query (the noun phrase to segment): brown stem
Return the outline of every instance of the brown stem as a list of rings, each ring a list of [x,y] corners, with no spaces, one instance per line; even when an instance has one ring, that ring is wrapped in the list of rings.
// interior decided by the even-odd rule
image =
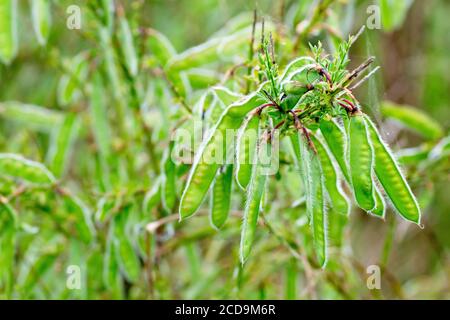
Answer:
[[[356,68],[344,78],[344,79],[338,87],[338,88],[342,88],[346,87],[356,78],[367,68],[368,68],[370,64],[374,62],[375,58],[373,57],[369,57],[368,59]]]

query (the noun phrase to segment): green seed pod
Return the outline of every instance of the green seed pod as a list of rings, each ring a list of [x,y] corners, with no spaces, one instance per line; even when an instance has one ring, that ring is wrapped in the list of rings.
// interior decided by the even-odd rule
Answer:
[[[142,207],[144,214],[148,216],[151,212],[152,209],[158,204],[161,199],[161,179],[158,179],[158,180],[154,182],[152,188],[148,191],[146,193],[143,202]]]
[[[88,74],[88,56],[87,52],[82,52],[74,57],[74,58],[64,62],[66,68],[70,74],[64,74],[60,79],[58,85],[58,90],[57,94],[58,102],[61,106],[66,106],[72,103],[79,97],[80,93],[80,86],[85,85],[85,81]]]
[[[236,180],[238,184],[242,189],[246,189],[251,179],[251,175],[254,161],[256,146],[258,138],[259,133],[258,131],[260,120],[259,116],[250,116],[249,120],[245,120],[243,125],[240,128],[237,135],[236,148]]]
[[[103,271],[102,275],[103,281],[106,287],[110,288],[114,292],[120,292],[121,286],[121,282],[120,271],[119,266],[116,260],[116,255],[117,255],[115,247],[114,242],[113,226],[111,226],[108,235],[106,245],[106,249],[105,253],[103,257]]]
[[[70,155],[74,141],[76,138],[80,126],[80,122],[78,116],[74,113],[69,113],[64,119],[61,125],[57,127],[55,131],[52,135],[51,143],[46,159],[49,164],[52,171],[55,175],[59,177],[63,175],[68,164]]]
[[[61,253],[61,247],[52,246],[52,247],[44,249],[46,250],[39,253],[41,254],[34,260],[31,271],[29,268],[27,275],[26,273],[22,279],[24,280],[18,285],[22,293],[23,292],[31,292],[36,285],[46,274],[51,268],[54,264]]]
[[[170,141],[170,145],[165,154],[163,164],[163,168],[162,191],[162,202],[164,207],[167,211],[172,212],[173,208],[174,208],[177,197],[176,186],[176,165],[172,159],[172,153],[174,146],[174,141]]]
[[[177,73],[184,70],[197,67],[221,60],[234,54],[240,50],[245,44],[247,46],[250,29],[241,30],[231,35],[224,37],[214,38],[200,45],[190,48],[185,51],[174,56],[168,63],[168,73]]]
[[[0,103],[0,116],[12,122],[19,124],[24,127],[47,133],[61,124],[63,117],[62,113],[54,110],[35,105],[25,104],[13,101],[7,101],[9,102]]]
[[[298,279],[297,262],[295,258],[291,258],[286,264],[285,287],[285,299],[288,300],[296,300],[297,298],[297,289]]]
[[[388,197],[400,215],[407,220],[420,224],[421,212],[417,201],[399,167],[392,153],[380,136],[375,126],[369,117],[365,116],[365,121],[367,124],[375,153],[375,172]]]
[[[406,106],[402,106],[389,102],[385,101],[382,105],[381,111],[384,116],[391,118],[399,122],[408,128],[420,134],[426,138],[431,139],[438,139],[442,137],[444,133],[442,128],[439,123],[418,109]]]
[[[368,212],[374,209],[376,204],[374,193],[374,185],[372,177],[373,164],[373,152],[372,145],[369,139],[368,131],[364,117],[360,114],[351,117],[348,128],[349,143],[348,152],[348,159],[351,182],[356,201],[359,207]]]
[[[94,238],[96,231],[94,226],[92,222],[92,215],[89,208],[87,207],[85,203],[81,201],[78,197],[68,195],[64,197],[64,202],[66,210],[71,220],[74,221],[74,227],[76,231],[78,239],[82,241],[87,244],[91,243]]]
[[[0,279],[0,283],[3,284],[3,291],[7,297],[11,296],[15,281],[14,272],[16,246],[17,226],[17,214],[9,204],[5,203],[0,203]]]
[[[18,41],[17,26],[18,22],[17,7],[17,0],[2,0],[0,3],[0,61],[4,64],[9,65],[16,55],[18,48]]]
[[[306,84],[296,81],[291,81],[284,83],[283,88],[285,93],[289,94],[294,95],[300,96],[311,90],[313,87],[310,85]]]
[[[250,254],[252,245],[253,244],[257,227],[257,223],[259,215],[261,209],[261,205],[267,179],[267,176],[262,173],[260,165],[258,163],[253,166],[252,176],[247,193],[246,204],[244,214],[244,218],[241,232],[240,253],[240,260],[243,265]],[[259,145],[258,147],[258,153],[259,151]]]
[[[233,165],[225,165],[218,173],[215,179],[211,196],[211,204],[210,219],[211,223],[215,228],[219,229],[223,226],[227,219],[230,211],[231,205],[232,178],[233,176]]]
[[[215,95],[208,109],[209,111],[207,116],[205,120],[208,122],[204,125],[207,125],[208,129],[210,129],[217,123],[221,116],[224,111],[225,107],[223,105]]]
[[[115,6],[114,0],[101,0],[102,12],[104,23],[104,24],[108,29],[108,30],[112,31],[114,23],[114,18],[116,9]]]
[[[294,134],[290,136],[290,140],[291,152],[292,159],[296,168],[299,169],[302,177],[302,180],[306,180],[303,176],[303,168],[304,162],[301,161],[300,142],[299,138],[300,138],[298,134]]]
[[[125,16],[121,16],[118,21],[119,28],[118,35],[122,52],[126,65],[127,69],[131,76],[135,77],[138,73],[138,69],[139,65],[138,58],[135,47],[132,33],[130,27],[129,23]]]
[[[126,226],[129,214],[131,207],[126,205],[123,210],[114,217],[114,243],[116,256],[116,260],[121,270],[125,275],[130,282],[134,283],[139,280],[140,272],[140,262],[132,245],[129,237],[126,232]]]
[[[348,173],[348,169],[346,161],[346,157],[347,139],[345,133],[335,121],[333,120],[322,119],[320,122],[320,130],[327,144],[329,149],[338,163],[341,170],[343,174],[347,181],[351,181]]]
[[[348,215],[350,210],[350,205],[349,200],[343,191],[340,186],[340,180],[339,182],[337,171],[331,159],[329,154],[324,145],[317,136],[311,136],[313,142],[316,148],[320,161],[324,179],[324,182],[333,210],[334,211],[341,214]]]
[[[176,53],[175,49],[168,39],[168,38],[156,30],[150,29],[148,32],[148,42],[149,48],[151,52],[157,59],[160,65],[164,67],[167,63]]]
[[[286,111],[294,109],[297,104],[301,98],[301,96],[289,94],[286,98],[284,98],[280,104],[281,108]]]
[[[115,201],[113,200],[107,198],[109,197],[104,196],[97,201],[95,215],[94,213],[95,222],[100,224],[105,223],[106,219],[110,217],[107,215],[113,211],[110,210],[114,207]]]

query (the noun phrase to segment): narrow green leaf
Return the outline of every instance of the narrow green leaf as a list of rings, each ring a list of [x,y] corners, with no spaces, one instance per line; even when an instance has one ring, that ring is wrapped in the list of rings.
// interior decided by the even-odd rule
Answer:
[[[326,142],[329,149],[333,155],[339,165],[339,166],[347,181],[350,181],[346,159],[347,138],[344,131],[337,123],[333,120],[322,119],[320,123],[320,130]]]
[[[61,125],[57,128],[53,134],[51,143],[50,148],[47,155],[47,163],[49,163],[50,168],[54,174],[58,177],[63,175],[67,167],[69,159],[72,149],[74,141],[78,133],[80,123],[79,119],[77,115],[73,113],[69,113],[65,118]]]
[[[339,179],[336,169],[324,144],[320,140],[317,136],[310,136],[317,150],[320,161],[323,174],[324,182],[329,198],[331,201],[331,205],[334,211],[341,214],[348,215],[350,211],[350,205],[349,200],[343,191],[340,185],[341,181]]]
[[[108,217],[108,214],[112,212],[112,210],[110,210],[114,207],[115,201],[111,199],[110,198],[109,200],[107,196],[103,196],[97,201],[96,210],[94,215],[96,223],[104,223]]]
[[[384,142],[375,126],[369,117],[365,116],[365,120],[367,124],[375,153],[375,167],[374,167],[376,175],[391,202],[400,215],[407,220],[420,224],[421,212],[418,203],[398,165],[392,153],[388,147]]]
[[[94,74],[92,94],[90,107],[90,111],[92,123],[92,128],[99,151],[101,155],[104,159],[109,159],[111,151],[110,143],[111,137],[108,121],[106,106],[105,102],[104,93],[105,92],[102,79],[100,75]]]
[[[57,259],[61,252],[61,247],[57,245],[51,245],[39,250],[38,254],[28,270],[27,274],[24,275],[23,280],[19,284],[20,290],[28,295],[32,292],[33,288],[37,285],[50,270],[54,266]]]
[[[254,13],[252,12],[241,12],[241,13],[234,17],[233,17],[226,22],[224,26],[214,33],[211,37],[211,38],[215,38],[231,34],[236,32],[237,31],[250,26],[252,24],[253,20]]]
[[[0,174],[24,180],[28,182],[39,184],[47,184],[55,182],[55,178],[51,172],[43,165],[41,163],[26,159],[20,155],[12,154],[0,154]]]
[[[82,242],[75,238],[73,238],[68,241],[68,261],[70,261],[70,265],[78,267],[80,271],[79,276],[76,283],[80,285],[79,290],[72,290],[71,297],[75,299],[82,299],[86,300],[87,298],[88,287],[87,284],[88,271],[87,266],[87,259],[88,255],[85,251],[85,247]],[[68,273],[71,271],[68,267],[67,272]]]
[[[450,153],[450,136],[446,136],[446,137],[442,139],[434,146],[433,147],[429,153],[428,156],[425,161],[421,162],[419,166],[420,170],[425,170],[428,168],[435,167],[440,161],[444,160],[444,161],[449,159]]]
[[[0,3],[0,61],[4,64],[9,65],[15,57],[17,53],[18,49],[18,36],[17,27],[18,23],[17,6],[17,0],[2,0]]]
[[[112,31],[113,29],[114,23],[115,7],[114,0],[101,0],[101,6],[102,4],[104,22],[107,28]]]
[[[192,89],[197,90],[208,88],[220,82],[221,80],[220,74],[216,72],[206,69],[194,68],[196,69],[191,69],[186,72],[189,81]]]
[[[385,218],[386,208],[384,197],[381,192],[380,188],[375,184],[374,187],[375,197],[375,201],[376,205],[374,209],[369,212],[370,213],[374,215],[383,219]]]
[[[296,261],[295,259],[291,259],[286,265],[285,287],[286,293],[286,299],[289,300],[296,300],[297,298],[297,270]]]
[[[35,129],[44,132],[48,132],[55,127],[59,126],[63,118],[63,114],[57,111],[39,106],[13,101],[0,103],[0,116],[21,125],[26,128]]]
[[[39,44],[43,46],[46,45],[50,33],[51,21],[51,8],[50,10],[51,5],[50,0],[30,0],[31,11],[31,15],[33,24],[34,31],[38,40]]]
[[[65,207],[67,211],[69,221],[73,221],[73,225],[76,231],[77,237],[82,241],[87,244],[92,242],[96,233],[92,220],[92,214],[90,210],[84,202],[79,198],[75,196],[71,195],[66,195],[64,198]]]
[[[359,207],[368,212],[374,209],[376,204],[375,202],[374,185],[372,175],[374,163],[374,151],[369,136],[369,134],[366,123],[362,115],[356,115],[351,118],[348,127],[349,146],[348,149],[348,159],[351,182],[356,201]]]
[[[212,89],[214,93],[218,98],[224,105],[224,107],[226,107],[237,101],[238,101],[243,98],[243,96],[235,92],[234,92],[227,88],[222,86],[216,86]]]
[[[173,72],[167,74],[168,81],[170,82],[171,86],[175,92],[176,96],[179,96],[185,99],[187,97],[188,97],[192,90],[187,74],[183,72]]]
[[[111,39],[111,36],[107,28],[103,28],[99,30],[99,35],[104,58],[104,67],[106,70],[107,76],[113,90],[113,95],[116,100],[120,101],[122,94],[122,88],[119,73],[116,62],[116,56],[115,56]]]
[[[131,31],[130,26],[125,16],[120,17],[118,22],[119,26],[119,31],[118,35],[122,51],[124,57],[128,72],[134,77],[138,74],[138,59],[133,39],[133,35]]]
[[[126,232],[126,226],[129,215],[130,207],[126,206],[120,213],[115,216],[114,221],[114,242],[116,257],[120,269],[124,274],[130,282],[134,283],[139,280],[140,272],[140,262],[131,242],[129,237]]]
[[[395,104],[391,102],[385,101],[382,105],[381,111],[384,116],[395,120],[399,122],[406,127],[420,134],[424,137],[428,139],[438,139],[442,137],[444,133],[443,129],[438,122],[431,118],[419,109],[407,106],[403,106]]]

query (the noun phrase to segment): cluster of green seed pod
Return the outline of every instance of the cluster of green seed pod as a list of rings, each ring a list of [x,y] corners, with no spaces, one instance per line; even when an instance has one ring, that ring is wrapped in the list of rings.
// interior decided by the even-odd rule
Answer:
[[[338,238],[351,209],[350,198],[344,189],[350,190],[357,206],[368,213],[384,219],[386,208],[385,197],[402,217],[420,225],[420,210],[413,194],[392,153],[383,141],[375,125],[361,110],[358,102],[348,88],[351,83],[374,59],[369,60],[352,72],[346,71],[348,43],[341,47],[334,59],[323,58],[320,54],[321,49],[317,46],[315,59],[308,57],[299,58],[289,64],[280,76],[266,46],[260,59],[264,67],[264,76],[267,80],[253,93],[231,104],[224,110],[197,152],[180,203],[180,220],[192,216],[200,207],[211,187],[211,222],[218,229],[224,224],[230,209],[233,170],[237,187],[245,192],[245,205],[241,238],[240,257],[242,264],[248,258],[255,235],[258,218],[261,212],[270,176],[264,169],[261,153],[270,153],[271,163],[275,160],[274,136],[289,137],[293,162],[299,173],[306,202],[306,211],[310,222],[315,251],[318,264],[323,267],[327,264],[328,231]],[[227,130],[236,130],[236,142],[225,144],[223,137]],[[204,161],[214,150],[221,150],[218,162]],[[223,165],[231,151],[234,155],[234,163]]]

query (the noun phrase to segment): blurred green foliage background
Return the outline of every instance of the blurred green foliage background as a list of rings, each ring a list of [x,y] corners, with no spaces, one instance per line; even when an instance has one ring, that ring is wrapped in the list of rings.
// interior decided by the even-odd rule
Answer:
[[[51,1],[52,26],[47,44],[40,46],[34,33],[28,1],[19,1],[19,51],[10,65],[0,65],[0,152],[18,154],[46,165],[59,181],[49,186],[34,185],[8,176],[0,180],[1,202],[13,208],[18,218],[11,262],[6,257],[8,243],[0,241],[0,298],[147,299],[236,299],[356,299],[405,298],[450,299],[450,244],[449,157],[444,151],[435,162],[429,152],[446,138],[427,139],[387,116],[382,107],[387,101],[421,110],[438,123],[446,136],[450,127],[449,18],[450,3],[445,0],[405,1],[404,17],[396,28],[365,31],[351,51],[352,67],[373,54],[381,68],[374,78],[355,92],[365,109],[382,127],[384,137],[400,157],[410,151],[425,151],[425,158],[404,163],[405,171],[422,206],[424,230],[406,223],[389,211],[386,221],[375,219],[354,209],[347,225],[341,247],[332,247],[329,267],[309,270],[303,259],[310,254],[311,241],[304,222],[290,205],[294,200],[295,181],[289,186],[276,185],[273,200],[266,215],[270,228],[259,228],[251,258],[244,268],[239,266],[237,254],[241,216],[237,210],[220,232],[212,228],[205,213],[178,224],[175,207],[171,212],[157,199],[170,132],[184,116],[179,100],[158,72],[158,66],[144,36],[146,28],[156,29],[169,39],[178,53],[207,41],[236,16],[248,17],[246,27],[251,25],[252,11],[284,27],[275,28],[281,42],[295,36],[297,25],[308,18],[318,1],[279,0],[275,1],[176,0],[118,1],[131,28],[139,61],[139,76],[130,78],[118,44],[111,40],[119,79],[119,92],[104,64],[106,52],[99,36],[101,9],[102,1]],[[379,1],[353,0],[336,0],[323,17],[316,32],[311,32],[306,40],[314,43],[320,40],[331,50],[327,25],[345,38],[366,23],[368,6]],[[61,103],[61,82],[75,72],[76,58],[86,61],[89,76],[74,84],[77,95],[66,104]],[[369,290],[366,285],[369,265],[380,265],[382,273],[382,290]],[[81,8],[82,26],[79,31],[66,28],[68,6],[76,4]],[[81,289],[70,290],[68,269],[71,264],[81,267]],[[64,142],[60,135],[61,120],[76,117],[74,133]],[[188,167],[181,164],[177,169],[177,199],[180,195]],[[59,144],[63,145],[61,165],[48,154]],[[108,128],[100,142],[94,128],[103,125],[100,119],[106,119]],[[222,62],[210,68],[223,74],[232,67],[232,63]],[[194,92],[184,100],[192,108],[200,95]],[[24,109],[23,104],[32,105],[29,116],[9,110]],[[7,232],[6,221],[0,219],[0,237]],[[95,97],[100,100],[96,115],[91,112]],[[161,227],[146,231],[147,224],[152,222]],[[297,244],[301,257],[295,255],[291,241]],[[307,53],[309,48],[303,42],[300,52]],[[35,113],[44,112],[41,124]],[[16,101],[19,106],[7,107]],[[290,52],[286,59],[295,58]]]

